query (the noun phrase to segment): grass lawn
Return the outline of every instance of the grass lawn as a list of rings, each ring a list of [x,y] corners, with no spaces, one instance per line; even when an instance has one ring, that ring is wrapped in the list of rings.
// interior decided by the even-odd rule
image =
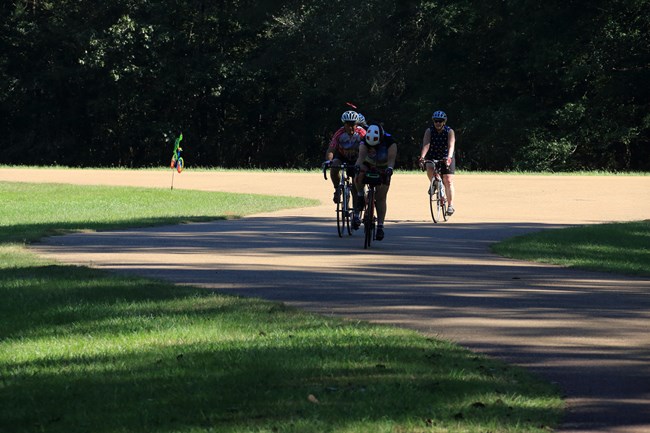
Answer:
[[[84,267],[66,266],[42,259],[25,250],[24,245],[47,235],[76,230],[94,230],[228,218],[285,207],[309,205],[308,200],[176,190],[0,183],[0,363],[0,432],[360,432],[546,432],[557,423],[564,407],[556,388],[522,370],[470,352],[452,344],[403,329],[319,316],[267,301],[237,297],[135,277],[125,277]]]
[[[650,276],[650,220],[643,221],[592,225],[555,230],[548,230],[537,233],[515,237],[496,244],[492,247],[493,251],[503,256],[525,260],[556,264],[565,266],[591,270],[642,276]]]

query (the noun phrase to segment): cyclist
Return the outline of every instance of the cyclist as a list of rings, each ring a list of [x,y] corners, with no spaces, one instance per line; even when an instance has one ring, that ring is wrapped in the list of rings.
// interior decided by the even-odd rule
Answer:
[[[366,119],[364,115],[360,113],[356,113],[358,114],[358,119],[357,124],[364,128],[368,128],[368,123],[367,125]]]
[[[455,211],[453,206],[454,190],[454,175],[456,162],[454,157],[455,143],[455,134],[453,129],[446,125],[447,117],[446,113],[442,111],[435,111],[432,116],[433,124],[424,132],[423,143],[419,160],[421,166],[426,169],[429,182],[434,177],[434,169],[432,163],[427,163],[425,168],[423,165],[425,159],[434,160],[444,160],[445,164],[441,168],[441,173],[447,196],[448,204],[447,215],[451,216]]]
[[[334,187],[334,191],[333,202],[338,203],[340,199],[340,192],[337,188],[340,181],[340,166],[342,162],[352,166],[357,159],[359,146],[362,139],[366,133],[365,129],[358,125],[359,117],[357,112],[353,111],[347,111],[342,114],[341,119],[343,126],[334,133],[325,154],[325,164],[330,167],[330,177]],[[352,193],[354,201],[356,196],[356,190]]]
[[[365,175],[368,171],[379,172],[382,178],[382,184],[376,187],[375,197],[377,213],[377,224],[376,239],[380,242],[384,237],[384,224],[387,207],[387,195],[397,154],[397,144],[392,136],[386,133],[381,125],[377,123],[370,123],[365,136],[360,145],[358,158],[354,170],[358,172],[355,181],[358,196],[353,221],[353,227],[357,230],[360,226],[359,212],[364,208],[364,181]]]

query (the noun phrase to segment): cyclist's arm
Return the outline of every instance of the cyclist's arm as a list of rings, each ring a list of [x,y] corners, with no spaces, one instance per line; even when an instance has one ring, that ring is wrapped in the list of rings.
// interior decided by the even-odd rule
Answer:
[[[455,134],[453,130],[454,129],[450,129],[448,135],[448,160],[450,160],[453,158],[455,149]],[[451,160],[447,162],[451,163]]]
[[[396,165],[395,164],[397,153],[397,143],[393,143],[388,149],[387,162],[387,166],[391,168],[392,168]]]
[[[333,135],[330,141],[329,146],[330,148],[334,147],[338,144],[338,140],[339,138],[345,130],[344,127],[340,127]]]
[[[338,139],[343,132],[344,132],[344,128],[341,127],[334,133],[331,139],[327,150],[326,151],[325,156],[325,160],[329,160],[331,161],[334,157],[338,144]]]
[[[421,151],[420,159],[424,159],[426,156],[428,152],[430,147],[431,133],[429,128],[427,128],[424,135],[423,140]]]
[[[359,147],[359,152],[357,160],[355,164],[355,165],[362,166],[368,154],[368,149],[366,145],[362,143]]]

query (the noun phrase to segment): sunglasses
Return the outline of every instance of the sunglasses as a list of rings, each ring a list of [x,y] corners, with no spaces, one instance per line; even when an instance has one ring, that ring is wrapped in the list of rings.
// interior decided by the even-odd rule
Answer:
[[[443,119],[434,119],[434,123],[444,123],[445,120]]]

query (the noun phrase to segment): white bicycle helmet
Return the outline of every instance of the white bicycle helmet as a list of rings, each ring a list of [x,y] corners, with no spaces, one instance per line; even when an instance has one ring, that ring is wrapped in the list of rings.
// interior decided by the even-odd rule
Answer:
[[[367,127],[368,126],[366,122],[365,116],[360,113],[356,113],[358,114],[358,119],[357,123],[362,126],[365,127]]]
[[[445,112],[443,111],[435,111],[432,116],[432,119],[442,119],[446,121],[447,120],[447,116]]]
[[[379,144],[383,137],[383,131],[380,125],[373,124],[368,127],[365,137],[365,143],[369,146],[373,147]]]
[[[349,110],[351,111],[347,111],[342,114],[341,119],[342,123],[350,122],[354,122],[357,123],[359,118],[359,116],[357,112],[353,111]]]

